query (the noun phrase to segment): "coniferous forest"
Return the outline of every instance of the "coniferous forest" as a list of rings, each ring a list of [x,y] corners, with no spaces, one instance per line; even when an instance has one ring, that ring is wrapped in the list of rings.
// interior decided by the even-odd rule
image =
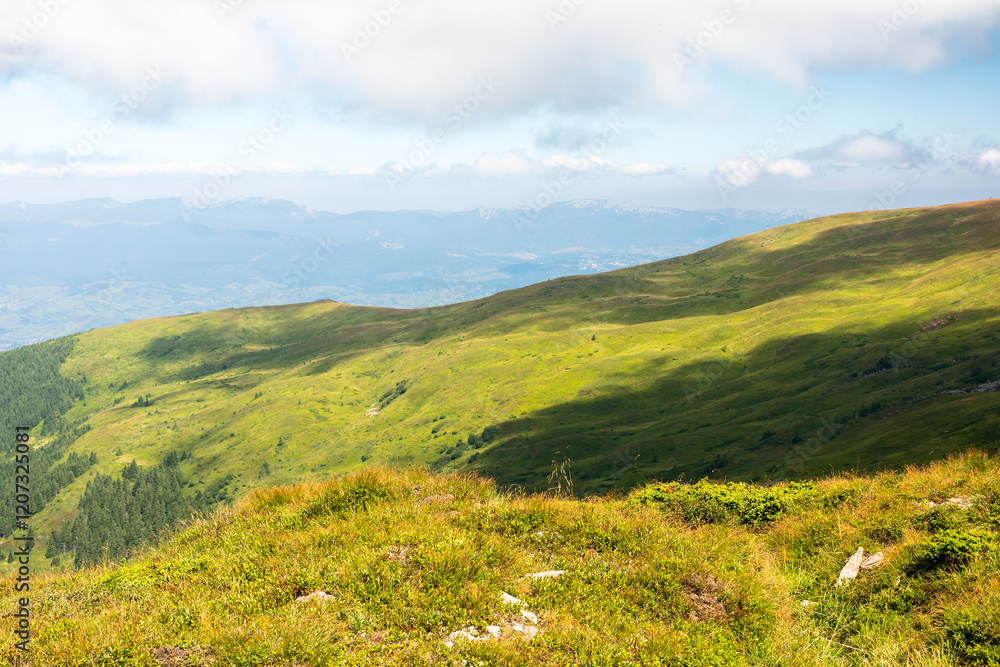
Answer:
[[[232,475],[222,477],[204,489],[192,492],[179,464],[190,456],[171,451],[159,466],[142,468],[134,461],[123,469],[119,479],[100,473],[89,481],[75,516],[53,532],[44,554],[56,565],[81,567],[108,559],[120,560],[137,547],[155,543],[158,535],[175,524],[177,520],[208,509],[219,502],[231,500],[228,490]],[[32,516],[37,514],[66,487],[98,463],[98,455],[66,451],[91,428],[87,425],[67,422],[63,417],[75,400],[82,399],[86,378],[70,379],[60,374],[60,367],[72,350],[75,338],[68,337],[8,351],[0,356],[0,433],[12,433],[17,425],[32,428],[30,507]],[[13,438],[2,437],[0,451],[8,465],[0,466],[0,489],[14,489]],[[16,508],[12,502],[0,503],[0,538],[10,535],[15,527]],[[49,438],[42,446],[37,446],[38,437]]]
[[[79,512],[72,521],[64,523],[60,531],[53,531],[45,552],[46,558],[53,559],[53,565],[67,565],[69,560],[78,568],[108,560],[119,561],[139,547],[155,543],[162,532],[172,526],[180,519],[185,519],[222,501],[232,500],[226,490],[231,477],[223,478],[204,491],[198,491],[192,496],[185,494],[184,489],[188,484],[179,464],[190,456],[171,451],[160,465],[146,468],[138,466],[135,461],[123,468],[120,479],[99,473],[89,482],[79,504]]]
[[[69,447],[88,430],[89,426],[63,423],[62,416],[83,393],[84,379],[75,380],[66,378],[59,373],[60,366],[72,350],[75,339],[69,337],[4,352],[0,357],[0,433],[11,434],[16,426],[42,427],[32,432],[34,436],[58,434],[46,446],[32,450],[30,458],[31,465],[30,510],[35,515],[63,489],[97,462],[97,455],[72,453],[63,458]],[[15,525],[15,507],[9,502],[0,505],[0,536],[10,535]],[[0,489],[14,489],[14,465],[0,466]],[[12,461],[14,441],[9,437],[0,437],[0,452],[6,461]]]

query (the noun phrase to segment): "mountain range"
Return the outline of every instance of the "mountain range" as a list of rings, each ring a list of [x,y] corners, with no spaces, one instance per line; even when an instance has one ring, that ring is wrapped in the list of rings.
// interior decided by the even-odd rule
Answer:
[[[582,200],[553,204],[537,211],[526,208],[484,208],[450,213],[430,211],[362,211],[343,215],[314,210],[282,200],[256,198],[219,203],[200,209],[185,206],[181,199],[146,200],[130,203],[99,199],[44,205],[12,203],[0,205],[0,262],[5,268],[0,286],[0,350],[137,319],[257,305],[278,305],[326,298],[359,305],[411,308],[460,302],[567,275],[595,273],[687,253],[733,237],[809,217],[805,211],[789,210],[778,213],[729,209],[698,211],[637,206],[623,202]]]

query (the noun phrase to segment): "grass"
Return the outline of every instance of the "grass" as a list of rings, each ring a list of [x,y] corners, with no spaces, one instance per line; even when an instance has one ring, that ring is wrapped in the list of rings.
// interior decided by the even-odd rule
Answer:
[[[1000,391],[962,393],[1000,379],[1000,202],[993,200],[922,209],[845,214],[767,230],[690,255],[600,275],[564,278],[466,303],[416,310],[353,307],[331,302],[225,311],[142,321],[80,334],[60,372],[87,384],[62,420],[91,426],[72,450],[97,453],[100,462],[33,520],[41,537],[72,514],[91,473],[116,474],[134,458],[142,465],[156,464],[171,450],[190,452],[194,459],[181,465],[198,490],[231,473],[237,497],[258,488],[326,478],[377,464],[396,468],[420,462],[445,471],[472,471],[527,490],[544,488],[553,460],[573,459],[573,488],[580,494],[626,491],[649,479],[758,481],[808,478],[834,470],[876,471],[935,460],[973,446],[994,450],[1000,430]],[[497,436],[477,447],[455,445],[489,426]],[[134,407],[148,393],[150,406]]]
[[[559,494],[506,491],[476,474],[434,473],[420,466],[401,470],[370,468],[334,480],[253,491],[237,504],[179,529],[166,543],[128,562],[39,579],[32,591],[35,664],[67,665],[493,665],[920,665],[995,665],[1000,656],[1000,555],[995,548],[1000,524],[1000,458],[975,451],[929,465],[873,475],[836,475],[807,484],[782,484],[763,490],[741,485],[651,485],[626,496],[574,498]],[[743,502],[721,503],[731,511],[705,515],[688,511],[693,503],[738,498],[766,492],[782,506],[759,521],[746,521]],[[833,586],[839,569],[858,546],[885,553],[885,563],[844,587]],[[510,630],[520,611],[500,601],[503,592],[519,597],[538,618],[539,635],[527,642]],[[499,641],[445,643],[451,632],[474,625],[481,634],[489,624],[504,628]],[[565,569],[563,576],[545,579],[525,578],[526,573]],[[333,597],[299,604],[295,598],[322,590]],[[2,652],[4,664],[16,664],[10,642]],[[6,587],[4,604],[14,606],[12,587]]]

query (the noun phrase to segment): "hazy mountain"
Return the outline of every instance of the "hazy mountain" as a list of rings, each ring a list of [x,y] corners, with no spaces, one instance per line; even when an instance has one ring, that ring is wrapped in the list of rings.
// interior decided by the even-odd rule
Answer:
[[[255,198],[222,203],[199,210],[185,207],[179,199],[147,200],[124,204],[105,198],[46,205],[15,203],[0,205],[0,260],[5,268],[0,285],[0,349],[83,330],[142,318],[244,306],[288,303],[327,298],[359,305],[416,307],[454,303],[567,275],[594,273],[683,254],[734,237],[809,217],[803,210],[776,213],[730,209],[695,211],[637,206],[623,202],[582,200],[554,204],[537,212],[524,208],[486,208],[450,213],[430,211],[364,211],[344,215],[312,210],[287,201]]]

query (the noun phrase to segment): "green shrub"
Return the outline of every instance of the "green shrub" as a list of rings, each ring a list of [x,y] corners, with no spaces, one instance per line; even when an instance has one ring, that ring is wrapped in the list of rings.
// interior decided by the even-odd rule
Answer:
[[[919,527],[923,528],[929,532],[936,533],[944,530],[957,529],[963,527],[967,522],[967,511],[955,505],[942,505],[931,509],[916,519],[914,523]]]
[[[793,482],[785,486],[763,487],[739,483],[717,484],[703,480],[690,485],[675,482],[654,484],[646,487],[632,496],[633,502],[648,503],[659,503],[667,511],[676,515],[693,524],[718,523],[734,523],[742,525],[757,525],[774,521],[784,514],[792,505],[812,497],[815,492],[814,484]]]
[[[856,488],[843,488],[825,493],[819,499],[819,505],[825,509],[835,509],[845,505],[856,506],[860,498],[860,490]]]
[[[303,510],[302,515],[307,518],[321,515],[325,513],[338,514],[356,511],[366,511],[372,506],[395,498],[393,490],[383,482],[372,476],[359,476],[348,482],[325,492],[316,500],[311,503]]]
[[[960,664],[978,667],[1000,667],[1000,614],[994,606],[989,604],[983,604],[973,607],[966,607],[946,613],[945,623],[949,648],[959,659]]]
[[[972,560],[975,556],[993,548],[994,537],[990,532],[980,529],[967,530],[945,529],[930,536],[911,549],[911,569],[919,570],[934,569],[946,566],[962,565]]]

